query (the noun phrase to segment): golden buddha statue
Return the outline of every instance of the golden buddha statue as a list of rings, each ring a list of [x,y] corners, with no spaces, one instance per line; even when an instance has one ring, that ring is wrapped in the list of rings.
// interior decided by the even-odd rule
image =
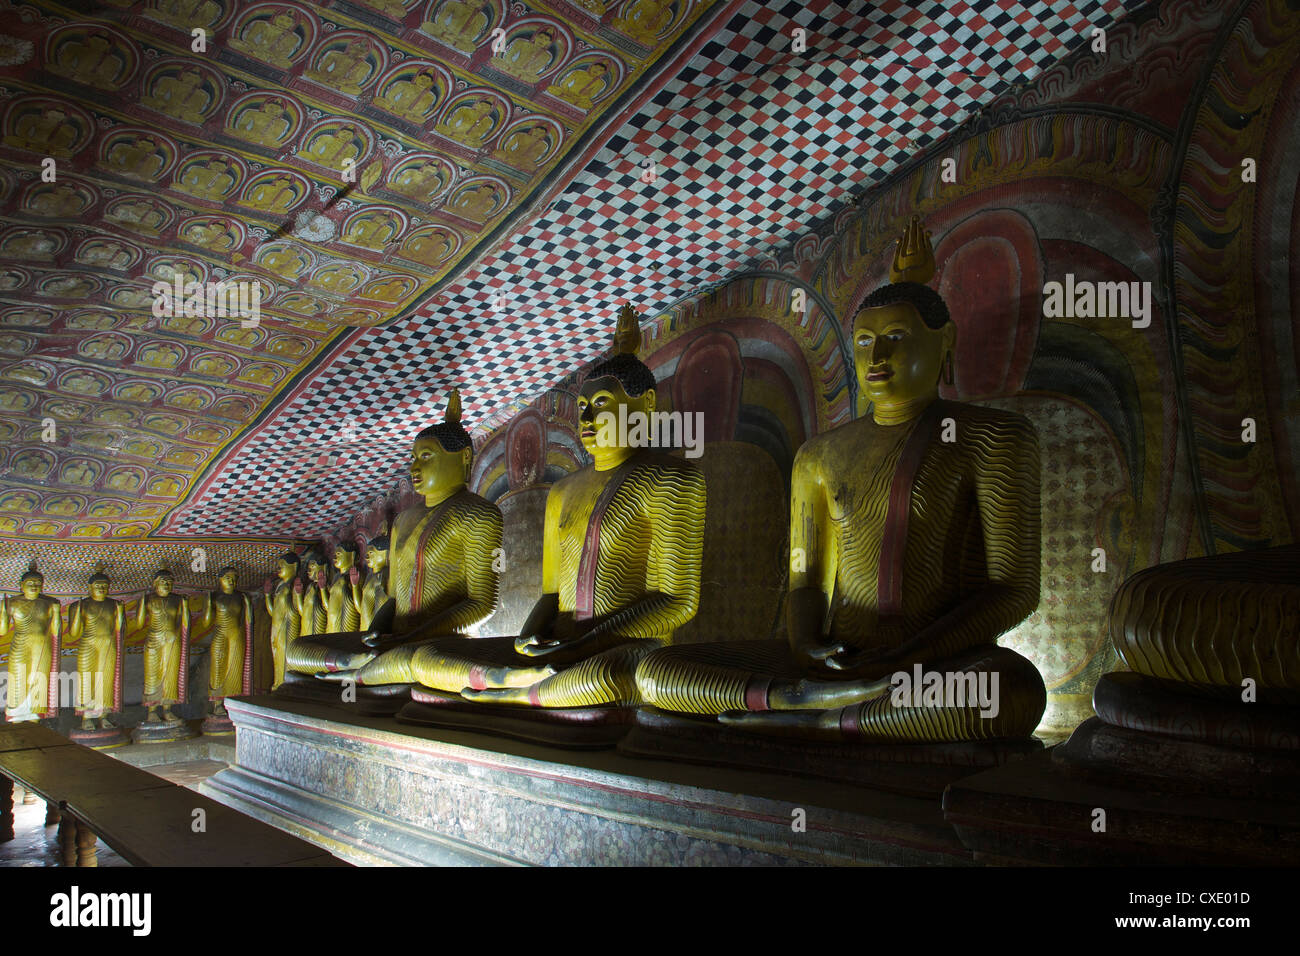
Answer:
[[[671,641],[674,631],[695,615],[699,601],[706,491],[703,475],[691,462],[627,443],[607,423],[654,413],[656,398],[653,373],[635,357],[641,339],[637,316],[629,305],[620,311],[615,341],[616,354],[589,373],[578,398],[580,437],[595,463],[558,481],[549,492],[546,505],[541,597],[527,618],[521,636],[483,639],[443,638],[385,654],[358,672],[360,684],[378,684],[415,679],[424,687],[481,702],[559,708],[638,704],[635,667],[645,655]]]
[[[368,630],[383,606],[391,600],[386,585],[386,572],[389,552],[389,538],[381,535],[373,538],[367,543],[366,564],[368,572],[361,591],[360,612],[360,630]]]
[[[351,676],[384,649],[382,671],[391,678],[376,683],[402,684],[411,683],[409,660],[418,643],[434,636],[459,634],[491,615],[497,606],[498,574],[494,566],[502,538],[502,519],[498,508],[465,488],[473,456],[472,441],[460,421],[461,407],[459,393],[453,389],[445,420],[421,431],[414,440],[410,470],[413,487],[425,500],[402,511],[394,520],[389,555],[389,588],[392,598],[378,606],[367,632],[333,634],[314,642],[299,640],[291,647],[289,668],[304,673]]]
[[[299,636],[304,637],[327,632],[327,612],[323,592],[327,585],[326,576],[326,566],[323,558],[316,550],[310,550],[303,557],[307,570],[307,579],[306,583],[296,578],[293,583],[293,606],[299,618]]]
[[[97,572],[89,579],[89,596],[74,603],[71,607],[68,634],[70,639],[77,642],[77,674],[75,710],[82,718],[81,730],[86,731],[112,729],[105,716],[108,712],[119,713],[122,705],[122,640],[125,622],[124,606],[118,601],[108,597],[110,579],[103,572]]]
[[[341,542],[336,548],[332,564],[337,572],[333,581],[323,595],[326,608],[326,633],[354,632],[360,629],[361,584],[360,572],[356,565],[359,550],[353,542]]]
[[[210,655],[209,698],[213,704],[212,714],[216,717],[225,717],[224,697],[250,693],[252,651],[251,630],[252,610],[248,597],[237,590],[237,573],[233,567],[225,567],[218,572],[219,590],[208,592],[202,626],[213,628]]]
[[[173,722],[178,720],[171,707],[185,701],[188,672],[188,644],[189,614],[188,603],[184,597],[173,593],[174,577],[168,570],[159,570],[153,577],[153,593],[141,596],[136,617],[137,628],[147,628],[144,650],[144,680],[143,703],[147,710],[146,723]]]
[[[422,23],[419,29],[464,53],[472,53],[478,40],[484,35],[490,23],[486,5],[479,0],[444,0],[430,19]]]
[[[284,681],[287,647],[299,637],[301,620],[296,605],[294,587],[299,568],[300,557],[290,550],[280,557],[278,563],[278,584],[268,580],[264,587],[265,609],[271,620],[270,642],[273,660],[273,690]]]
[[[0,593],[0,637],[8,637],[6,718],[11,722],[30,721],[57,714],[57,683],[52,670],[58,654],[62,622],[60,602],[42,594],[44,579],[33,564],[20,581],[20,596],[9,598]]]
[[[956,331],[941,297],[923,284],[934,273],[933,247],[915,217],[897,245],[891,283],[871,294],[855,317],[852,341],[859,384],[872,401],[872,414],[815,437],[800,448],[792,470],[791,566],[787,614],[789,641],[728,642],[667,648],[645,658],[636,679],[645,701],[663,710],[710,716],[747,730],[835,741],[936,742],[1029,737],[1045,710],[1046,687],[1033,664],[995,641],[1038,606],[1040,554],[1039,459],[1034,428],[1021,416],[938,399],[940,371],[950,374]]]

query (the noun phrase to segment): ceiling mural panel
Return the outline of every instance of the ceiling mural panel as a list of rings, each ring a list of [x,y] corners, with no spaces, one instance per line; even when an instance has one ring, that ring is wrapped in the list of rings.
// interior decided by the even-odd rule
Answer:
[[[249,3],[232,0],[120,0],[96,6],[0,2],[0,489],[0,537],[132,540],[151,535],[230,443],[287,397],[290,384],[350,336],[410,312],[534,201],[613,108],[656,75],[668,53],[701,25],[720,0],[580,0],[529,5],[492,0]],[[310,466],[319,457],[299,447],[280,460]]]

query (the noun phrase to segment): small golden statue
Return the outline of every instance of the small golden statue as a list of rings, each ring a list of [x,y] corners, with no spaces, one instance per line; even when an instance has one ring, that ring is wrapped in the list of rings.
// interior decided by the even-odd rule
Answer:
[[[248,597],[237,589],[237,571],[232,567],[225,567],[218,572],[219,590],[208,592],[202,625],[213,628],[210,655],[209,698],[213,705],[212,713],[215,718],[226,718],[226,712],[223,701],[226,697],[249,693],[251,689],[252,642],[251,637],[252,610]]]
[[[315,550],[309,550],[302,559],[307,568],[306,583],[299,579],[293,581],[293,604],[299,618],[299,636],[304,638],[316,634],[321,634],[327,632],[327,611],[323,593],[328,584],[326,567],[323,557]]]
[[[122,705],[122,639],[125,621],[123,604],[107,596],[111,580],[102,571],[98,571],[89,579],[89,596],[72,604],[67,637],[77,642],[77,674],[75,712],[82,717],[81,731],[114,730],[107,720],[106,713],[120,713]]]
[[[610,421],[654,413],[656,398],[654,374],[635,357],[641,337],[635,310],[626,305],[621,311],[614,339],[615,355],[588,374],[578,401],[581,439],[595,463],[558,481],[547,495],[541,594],[519,637],[433,640],[417,648],[403,648],[402,659],[388,653],[360,670],[358,683],[377,684],[414,679],[428,689],[459,694],[474,701],[552,708],[631,705],[639,702],[634,676],[638,662],[649,652],[671,641],[674,631],[696,614],[699,599],[706,495],[704,477],[693,464],[654,450],[633,446],[604,426]]]
[[[378,613],[391,600],[386,585],[386,568],[388,563],[389,537],[380,535],[371,539],[367,544],[366,563],[368,571],[361,593],[360,618],[360,630],[369,630]]]
[[[924,284],[935,271],[930,238],[914,217],[897,246],[891,283],[871,293],[855,318],[852,339],[859,384],[872,401],[872,414],[817,436],[802,446],[793,465],[790,529],[791,567],[787,613],[789,641],[753,641],[692,645],[656,651],[642,662],[636,679],[645,701],[663,710],[710,716],[747,730],[835,741],[943,742],[1031,736],[1046,706],[1045,685],[1033,664],[995,641],[1031,613],[1039,601],[1040,529],[1038,448],[1033,427],[1018,415],[938,399],[940,375],[950,380],[956,331],[942,298]],[[941,688],[961,687],[962,695],[931,694],[936,673]]]
[[[290,644],[299,637],[301,620],[297,607],[294,589],[299,569],[300,557],[290,550],[280,557],[278,563],[278,584],[269,580],[264,584],[264,601],[266,610],[271,619],[270,641],[273,660],[273,690],[283,682],[287,649]]]
[[[20,596],[9,598],[0,593],[0,637],[8,637],[6,718],[11,722],[32,721],[57,714],[58,702],[58,686],[53,667],[58,655],[62,621],[59,601],[42,594],[44,579],[33,563],[20,581]]]
[[[147,628],[144,650],[144,678],[143,703],[147,711],[146,725],[156,724],[177,725],[181,722],[171,708],[187,700],[189,609],[185,596],[173,593],[174,578],[171,572],[164,569],[156,572],[152,581],[153,593],[141,596],[136,618],[137,628]]]
[[[360,629],[361,587],[359,569],[356,565],[359,550],[354,543],[345,541],[336,546],[333,562],[336,573],[333,582],[323,593],[326,607],[326,633],[354,632]]]

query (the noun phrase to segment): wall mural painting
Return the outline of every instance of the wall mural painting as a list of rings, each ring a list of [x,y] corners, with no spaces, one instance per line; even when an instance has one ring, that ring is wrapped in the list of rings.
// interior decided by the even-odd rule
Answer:
[[[242,430],[280,399],[297,376],[356,330],[381,326],[419,302],[538,191],[611,105],[649,73],[717,0],[664,4],[642,0],[600,13],[575,8],[542,12],[491,0],[362,0],[339,9],[235,0],[118,0],[98,16],[35,2],[5,19],[16,52],[0,69],[0,339],[0,408],[13,423],[12,452],[0,465],[6,492],[33,496],[30,521],[0,503],[0,537],[110,540],[150,534]],[[212,288],[224,281],[244,293],[230,311],[257,300],[256,324],[219,312]],[[190,48],[195,27],[208,31],[205,53]],[[173,290],[158,316],[156,282]]]

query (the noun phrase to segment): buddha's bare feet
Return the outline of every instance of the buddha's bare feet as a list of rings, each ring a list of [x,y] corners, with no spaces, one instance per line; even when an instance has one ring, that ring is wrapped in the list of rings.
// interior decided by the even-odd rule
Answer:
[[[177,719],[177,717],[169,707],[163,709],[162,716],[164,721],[173,721]]]
[[[159,723],[159,717],[156,709],[151,707],[148,711],[146,716],[145,723]]]
[[[826,711],[802,711],[726,712],[717,717],[721,724],[748,732],[790,737],[836,739],[840,737],[838,710]]]
[[[96,729],[93,719],[86,717],[82,719],[81,730],[86,731],[93,731]]]
[[[216,702],[213,708],[213,715],[219,717],[223,717],[227,715],[227,712],[224,706],[221,702]]]
[[[112,730],[114,726],[112,726],[106,717],[99,720],[99,730]]]
[[[461,690],[461,696],[468,700],[487,703],[529,704],[528,687],[517,687],[490,688],[482,690],[476,690],[468,687]]]

